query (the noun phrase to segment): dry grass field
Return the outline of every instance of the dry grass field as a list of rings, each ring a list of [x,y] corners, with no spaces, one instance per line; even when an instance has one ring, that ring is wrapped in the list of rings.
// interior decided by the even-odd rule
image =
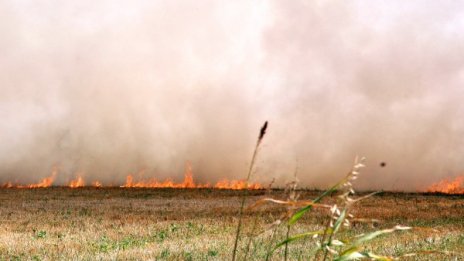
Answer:
[[[240,194],[247,192],[239,191],[204,189],[155,189],[87,188],[73,189],[60,187],[41,189],[0,189],[0,260],[230,260],[236,228]],[[398,224],[412,226],[414,230],[398,232],[378,238],[369,243],[366,248],[385,255],[398,256],[410,252],[436,250],[452,252],[448,254],[426,254],[408,258],[411,260],[463,260],[459,253],[464,253],[464,197],[430,194],[383,193],[359,202],[353,210],[355,217],[380,220],[376,224],[355,222],[352,228],[341,233],[345,236],[382,228],[388,228]],[[283,239],[285,234],[284,226],[277,230],[269,229],[272,223],[281,217],[286,210],[279,205],[267,205],[245,212],[243,234],[240,246],[239,259],[243,259],[244,248],[250,242],[249,254],[246,259],[263,260],[271,247]],[[292,234],[316,229],[324,226],[327,210],[317,209],[309,213],[291,229]],[[305,260],[315,242],[310,238],[289,244],[290,260]],[[268,196],[285,199],[284,190],[257,190],[250,192],[249,203]],[[319,193],[312,191],[302,191],[300,199],[312,199]],[[271,260],[282,260],[283,249],[278,249]],[[256,232],[251,241],[247,237],[254,223]],[[326,202],[335,199],[329,197]]]

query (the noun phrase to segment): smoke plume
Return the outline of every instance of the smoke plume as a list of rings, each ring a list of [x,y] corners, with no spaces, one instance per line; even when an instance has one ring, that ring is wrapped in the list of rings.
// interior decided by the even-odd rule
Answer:
[[[24,1],[0,0],[0,181],[34,182],[49,175],[54,165],[60,169],[57,182],[63,184],[78,174],[110,184],[121,184],[129,172],[147,177],[182,179],[185,161],[191,162],[195,179],[202,182],[214,182],[223,178],[244,178],[260,127],[268,119],[269,127],[260,152],[254,179],[265,183],[275,178],[280,185],[291,179],[297,167],[301,187],[322,187],[332,183],[348,171],[356,154],[366,156],[368,165],[358,184],[365,189],[417,190],[442,178],[460,175],[464,170],[464,28],[464,5],[457,1],[355,1],[351,2],[329,1],[93,1]]]

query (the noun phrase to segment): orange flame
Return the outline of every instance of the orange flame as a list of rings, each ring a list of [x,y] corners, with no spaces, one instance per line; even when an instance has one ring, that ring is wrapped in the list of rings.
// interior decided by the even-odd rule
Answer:
[[[262,187],[260,184],[256,183],[246,184],[248,183],[244,180],[230,180],[232,181],[226,180],[221,180],[215,184],[214,188],[221,189],[228,189],[239,190],[248,188],[249,189],[262,189]]]
[[[169,179],[162,182],[160,182],[153,178],[151,179],[140,179],[135,182],[133,175],[127,175],[125,184],[119,187],[128,188],[204,188],[227,189],[237,190],[246,189],[263,189],[262,185],[258,183],[248,183],[244,180],[222,180],[218,182],[213,186],[208,183],[200,184],[195,183],[191,166],[188,163],[185,170],[184,179],[182,183],[176,183]],[[58,168],[54,167],[50,176],[43,179],[37,184],[19,185],[9,182],[0,185],[0,187],[7,188],[44,188],[52,186],[58,173]],[[81,175],[77,175],[76,179],[70,181],[67,186],[71,188],[81,188],[86,186],[84,180]],[[98,188],[105,186],[99,181],[93,181],[90,186]]]
[[[187,164],[186,167],[184,179],[184,182],[182,183],[185,189],[186,188],[194,188],[195,186],[195,184],[193,178],[192,169],[190,164]]]
[[[84,187],[85,185],[83,178],[79,175],[77,178],[77,179],[70,181],[68,185],[71,188],[77,188]]]
[[[5,188],[10,188],[15,187],[11,182],[7,182],[3,184],[0,186],[0,187]]]
[[[126,188],[205,188],[228,189],[238,190],[247,188],[250,189],[260,189],[263,187],[257,183],[252,183],[247,185],[246,181],[242,180],[231,180],[233,181],[223,180],[216,183],[216,185],[212,186],[208,183],[204,184],[197,184],[194,182],[191,165],[187,164],[183,183],[174,183],[172,180],[168,179],[163,182],[159,182],[154,179],[143,181],[145,180],[141,180],[134,183],[134,178],[131,174],[127,176],[125,185],[120,186]]]
[[[459,176],[452,180],[445,179],[441,181],[430,186],[427,190],[427,192],[441,193],[452,194],[464,194],[464,176]]]
[[[25,185],[21,185],[13,186],[11,182],[8,182],[9,187],[26,188],[44,188],[52,186],[53,183],[58,173],[58,166],[57,168],[56,166],[52,168],[52,172],[51,176],[44,178],[38,183]]]
[[[246,181],[242,180],[222,180],[218,182],[213,186],[207,183],[205,184],[194,184],[193,176],[186,174],[182,183],[174,183],[172,180],[168,179],[162,182],[159,182],[154,179],[148,180],[144,180],[134,181],[134,177],[131,175],[126,176],[126,183],[120,187],[127,188],[206,188],[225,189],[240,190],[248,188],[249,189],[262,189],[263,187],[258,183],[251,183],[247,185]]]

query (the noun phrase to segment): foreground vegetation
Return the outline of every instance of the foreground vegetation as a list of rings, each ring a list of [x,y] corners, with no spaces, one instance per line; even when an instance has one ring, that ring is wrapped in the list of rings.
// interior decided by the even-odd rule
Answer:
[[[0,259],[24,260],[91,259],[112,260],[116,259],[133,260],[148,259],[171,260],[219,260],[230,259],[234,241],[240,197],[244,191],[235,191],[204,189],[163,189],[83,188],[79,189],[57,188],[42,189],[0,189]],[[396,256],[411,252],[437,250],[451,252],[446,255],[442,253],[413,256],[409,260],[460,260],[458,253],[464,253],[464,197],[432,194],[383,193],[368,198],[352,208],[352,213],[361,220],[353,219],[352,229],[340,232],[342,237],[394,226],[399,224],[414,227],[413,231],[406,231],[373,240],[367,247],[375,253]],[[250,243],[248,259],[263,260],[271,247],[286,237],[286,226],[281,226],[275,231],[272,224],[288,211],[278,205],[265,205],[256,209],[244,211],[243,234],[239,247],[242,260],[245,247]],[[315,208],[310,215],[304,215],[292,229],[293,234],[324,229],[328,211]],[[304,259],[311,250],[312,240],[300,240],[288,245],[289,260]],[[249,202],[255,202],[267,197],[286,199],[288,194],[282,190],[260,191],[250,191]],[[301,191],[300,198],[315,198],[320,192]],[[284,248],[279,248],[272,257],[273,261],[283,259]],[[334,196],[324,199],[328,205],[338,199]],[[255,231],[252,241],[245,240],[250,231]],[[374,222],[363,222],[372,219],[378,220]]]

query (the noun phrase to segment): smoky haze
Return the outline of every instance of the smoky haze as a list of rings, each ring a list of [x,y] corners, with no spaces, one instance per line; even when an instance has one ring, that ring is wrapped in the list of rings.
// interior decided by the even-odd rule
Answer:
[[[463,174],[464,165],[464,4],[458,1],[354,1],[350,3],[325,1],[200,1],[45,1],[38,4],[34,1],[0,0],[0,182],[36,182],[50,173],[53,166],[59,166],[58,184],[64,184],[79,174],[89,181],[97,179],[107,184],[122,184],[129,173],[164,179],[182,180],[185,162],[191,163],[196,181],[213,183],[223,178],[244,179],[260,127],[266,119],[270,124],[259,154],[254,180],[265,183],[275,178],[280,185],[292,179],[295,171],[302,187],[323,187],[334,182],[349,170],[355,155],[367,156],[367,166],[357,185],[364,189],[419,190],[438,180]]]

